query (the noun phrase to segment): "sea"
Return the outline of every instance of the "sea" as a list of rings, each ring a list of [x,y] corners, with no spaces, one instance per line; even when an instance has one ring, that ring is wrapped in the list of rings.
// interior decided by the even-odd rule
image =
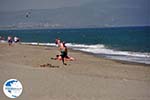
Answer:
[[[123,27],[103,28],[87,28],[67,29],[24,29],[4,30],[0,30],[0,36],[3,36],[6,40],[8,36],[12,36],[12,37],[16,36],[20,38],[21,39],[21,43],[26,44],[39,45],[52,46],[56,46],[55,43],[55,39],[59,37],[62,41],[66,42],[66,46],[71,49],[80,51],[88,53],[94,55],[98,57],[102,57],[110,59],[139,63],[150,64],[150,26],[144,26],[142,27]]]

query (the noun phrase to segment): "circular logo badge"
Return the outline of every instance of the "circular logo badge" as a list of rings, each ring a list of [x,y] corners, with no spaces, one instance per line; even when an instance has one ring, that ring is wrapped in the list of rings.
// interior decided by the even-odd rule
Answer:
[[[21,95],[23,88],[21,82],[16,79],[10,79],[6,81],[3,86],[3,91],[6,96],[10,98],[16,98]]]

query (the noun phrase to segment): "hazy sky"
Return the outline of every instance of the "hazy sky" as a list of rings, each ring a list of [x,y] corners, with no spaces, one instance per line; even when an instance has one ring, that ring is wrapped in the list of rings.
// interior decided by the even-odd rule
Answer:
[[[0,0],[0,24],[2,25],[11,24],[26,23],[27,20],[25,18],[23,12],[10,13],[10,11],[16,11],[34,9],[52,9],[57,8],[70,7],[68,10],[68,8],[53,10],[44,10],[49,13],[42,12],[43,10],[38,10],[39,12],[34,13],[31,15],[35,17],[31,17],[29,22],[38,23],[51,22],[52,24],[56,24],[58,23],[62,25],[75,26],[100,25],[109,25],[107,24],[114,25],[145,25],[150,24],[149,14],[150,10],[150,0]],[[9,13],[5,13],[3,12],[8,12]]]
[[[0,11],[14,11],[18,10],[31,9],[42,9],[57,8],[66,7],[70,6],[68,7],[72,6],[76,6],[86,3],[90,1],[93,1],[91,0],[0,0]]]

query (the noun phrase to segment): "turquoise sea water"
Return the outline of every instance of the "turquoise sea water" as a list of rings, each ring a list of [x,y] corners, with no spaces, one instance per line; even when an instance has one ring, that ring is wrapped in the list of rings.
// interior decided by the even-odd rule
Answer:
[[[48,45],[53,46],[56,38],[58,37],[67,43],[67,46],[75,50],[79,50],[81,51],[90,53],[99,56],[101,56],[112,59],[124,60],[128,61],[135,62],[150,64],[150,27],[125,27],[123,28],[96,28],[90,29],[86,28],[84,29],[50,29],[22,30],[0,30],[0,36],[4,36],[6,39],[8,35],[13,36],[17,36],[22,39],[20,40],[24,43],[33,44],[39,43],[42,45]]]

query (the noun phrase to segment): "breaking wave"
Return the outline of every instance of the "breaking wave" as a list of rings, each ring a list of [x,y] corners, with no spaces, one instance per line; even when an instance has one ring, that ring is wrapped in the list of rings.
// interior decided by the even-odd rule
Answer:
[[[82,44],[66,43],[66,46],[73,49],[73,50],[77,50],[85,52],[91,53],[98,56],[102,56],[107,58],[119,60],[134,62],[149,64],[150,64],[150,53],[144,52],[146,53],[140,52],[126,51],[122,51],[110,49],[106,47],[106,46],[102,44],[88,45]],[[26,43],[28,42],[25,43],[26,42],[22,43],[23,44],[39,45],[48,46],[56,46],[55,43],[36,43],[38,42]]]

